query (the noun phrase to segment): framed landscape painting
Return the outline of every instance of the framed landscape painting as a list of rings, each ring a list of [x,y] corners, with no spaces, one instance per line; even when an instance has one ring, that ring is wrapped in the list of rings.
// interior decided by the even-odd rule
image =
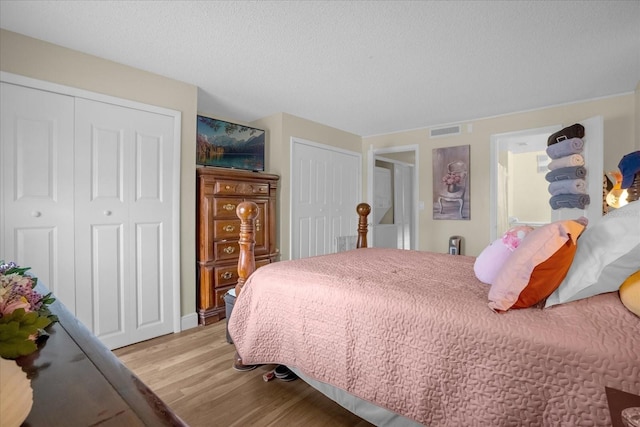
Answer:
[[[256,171],[264,171],[265,149],[265,131],[255,128],[203,116],[197,116],[197,125],[196,165],[213,166]]]

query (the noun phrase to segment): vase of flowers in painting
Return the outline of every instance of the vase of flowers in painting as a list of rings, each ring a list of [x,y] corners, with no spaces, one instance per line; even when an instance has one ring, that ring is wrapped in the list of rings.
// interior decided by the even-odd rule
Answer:
[[[446,186],[448,192],[450,193],[454,193],[458,191],[459,189],[458,185],[461,181],[461,176],[458,174],[454,172],[448,172],[442,179],[442,181]]]

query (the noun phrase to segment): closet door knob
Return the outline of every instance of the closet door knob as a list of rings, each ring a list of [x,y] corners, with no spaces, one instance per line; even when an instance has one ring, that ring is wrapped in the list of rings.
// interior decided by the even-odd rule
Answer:
[[[30,214],[34,217],[36,217],[36,218],[41,216],[42,215],[41,212],[38,211],[34,211]]]
[[[110,216],[112,213],[112,211],[108,210],[106,210],[103,212],[105,216]]]

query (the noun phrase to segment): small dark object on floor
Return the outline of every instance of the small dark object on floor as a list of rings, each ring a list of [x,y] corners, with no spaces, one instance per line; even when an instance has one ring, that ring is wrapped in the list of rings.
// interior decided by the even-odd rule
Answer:
[[[274,372],[276,378],[286,382],[291,381],[292,381],[298,378],[298,376],[287,367],[284,365],[279,365],[275,368]]]
[[[234,362],[232,366],[234,370],[242,372],[254,370],[258,365],[243,365],[242,360],[238,354],[236,353]]]

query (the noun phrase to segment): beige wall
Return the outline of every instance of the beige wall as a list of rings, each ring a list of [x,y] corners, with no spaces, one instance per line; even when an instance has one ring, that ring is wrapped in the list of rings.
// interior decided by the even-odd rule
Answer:
[[[636,87],[635,94],[635,120],[634,118],[635,124],[635,149],[640,151],[640,81]]]
[[[539,200],[549,200],[548,183],[544,177],[546,173],[537,171],[537,156],[541,154],[546,156],[545,151],[535,152],[521,153],[516,155],[510,152],[508,153],[509,159],[509,179],[508,183],[509,191],[508,199],[509,203],[509,212],[511,216],[515,216],[522,222],[550,222],[551,218],[551,210],[547,203],[540,203]],[[517,188],[519,191],[512,191]]]
[[[278,232],[279,238],[277,243],[281,253],[281,260],[290,259],[290,197],[291,185],[290,166],[291,156],[290,150],[291,138],[295,137],[318,143],[360,153],[362,146],[362,138],[357,135],[285,113],[280,113],[251,123],[252,126],[268,129],[268,142],[269,146],[266,171],[272,173],[281,175],[278,198]]]
[[[430,138],[428,129],[415,130],[385,135],[363,138],[363,154],[372,146],[378,148],[415,144],[419,144],[419,200],[425,201],[425,209],[419,212],[419,249],[440,252],[447,252],[448,237],[452,235],[461,235],[465,238],[464,250],[466,255],[478,255],[489,242],[489,215],[490,207],[489,192],[490,172],[489,168],[490,138],[492,134],[518,131],[554,125],[569,125],[584,119],[599,115],[604,116],[604,139],[605,143],[604,164],[604,171],[615,169],[621,157],[638,148],[638,136],[634,133],[639,120],[636,105],[640,102],[637,90],[636,93],[572,104],[558,106],[467,122],[462,122],[463,130],[462,134],[446,137]],[[470,162],[471,220],[433,220],[431,208],[432,193],[432,149],[467,144],[471,145]],[[471,125],[472,131],[468,131],[467,125]],[[366,176],[366,164],[362,165]]]
[[[196,134],[197,87],[192,85],[126,66],[4,30],[0,30],[0,70],[32,78],[121,98],[180,111],[182,115],[181,184],[181,234],[181,315],[195,313],[196,294],[195,273],[195,149]]]

